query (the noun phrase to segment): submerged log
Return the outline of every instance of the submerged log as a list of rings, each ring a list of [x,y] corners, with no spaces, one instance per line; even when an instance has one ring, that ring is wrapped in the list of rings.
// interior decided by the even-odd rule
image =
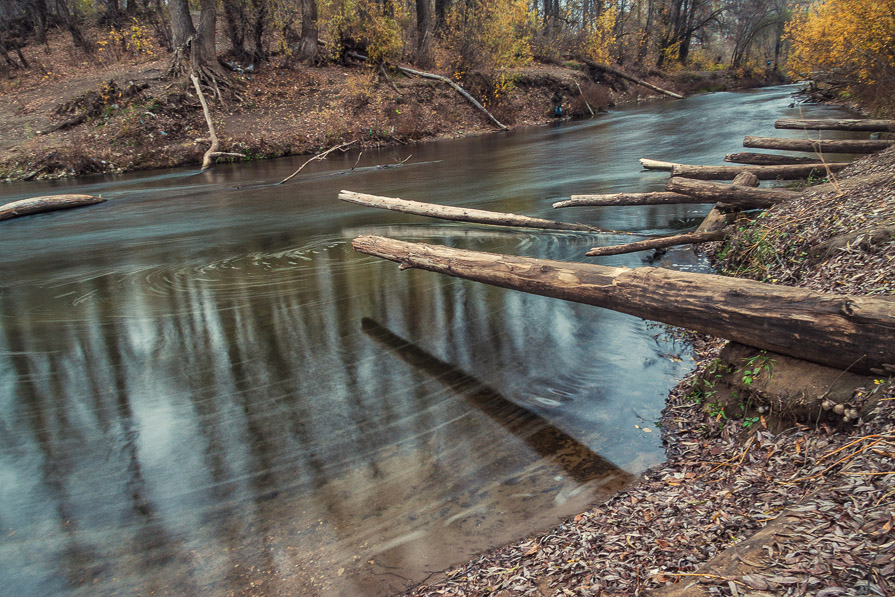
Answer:
[[[670,162],[650,159],[648,158],[641,158],[639,161],[642,167],[642,168],[650,170],[658,170],[671,171],[674,166],[681,165],[678,163]]]
[[[605,231],[598,228],[582,224],[561,222],[518,215],[474,209],[439,205],[401,199],[377,196],[342,190],[338,197],[344,201],[366,206],[391,210],[410,214],[449,220],[474,223],[532,228],[577,231],[600,232]]]
[[[830,164],[816,165],[811,164],[764,166],[717,166],[683,165],[674,167],[671,175],[706,180],[732,180],[740,173],[746,171],[753,172],[760,180],[787,180],[807,178],[813,175],[818,176],[826,176],[828,170],[834,173],[846,168],[850,163],[828,163]]]
[[[741,152],[726,155],[723,161],[734,163],[756,165],[782,165],[805,164],[817,164],[818,160],[814,157],[805,157],[763,153],[745,152]]]
[[[499,425],[521,439],[541,457],[551,460],[562,467],[570,476],[581,484],[599,477],[630,480],[630,476],[577,440],[535,412],[513,402],[491,387],[452,364],[442,361],[415,344],[404,339],[369,318],[364,318],[361,322],[363,332],[411,366],[435,379],[460,395],[471,405],[478,409]]]
[[[895,140],[824,140],[802,139],[785,139],[781,138],[746,136],[744,142],[744,147],[752,148],[809,152],[857,154],[861,153],[872,153],[883,150],[895,144]]]
[[[647,267],[632,269],[486,253],[367,236],[354,239],[353,246],[357,251],[398,262],[404,268],[418,268],[530,293],[593,305],[733,340],[743,344],[842,369],[879,374],[895,373],[895,343],[891,340],[895,326],[895,300],[889,298],[825,294],[807,289],[779,286],[743,279]]]
[[[689,196],[671,192],[647,192],[645,193],[627,193],[592,195],[572,195],[570,199],[553,203],[553,208],[559,208],[585,206],[625,206],[699,203],[704,201],[697,201]]]
[[[619,245],[593,248],[585,254],[589,257],[616,255],[688,244],[697,244],[724,239],[726,233],[723,229],[713,231],[692,233],[652,239]]]
[[[26,199],[0,205],[0,220],[4,220],[27,215],[52,211],[68,209],[97,204],[107,200],[99,196],[80,194],[64,194],[52,196],[44,196]]]
[[[857,131],[876,132],[895,132],[895,120],[848,119],[778,119],[773,126],[778,129],[823,130]]]
[[[773,189],[755,188],[748,186],[705,181],[674,176],[666,184],[666,188],[672,191],[692,196],[706,202],[718,203],[721,210],[738,209],[750,209],[767,208],[779,203],[800,197],[800,193],[781,189]]]

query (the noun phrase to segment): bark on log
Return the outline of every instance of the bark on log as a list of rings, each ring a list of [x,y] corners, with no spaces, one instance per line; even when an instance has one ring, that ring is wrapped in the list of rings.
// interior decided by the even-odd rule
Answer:
[[[577,207],[582,206],[626,206],[694,203],[704,203],[705,201],[697,200],[690,196],[671,192],[649,192],[645,193],[627,193],[592,195],[572,195],[570,199],[553,203],[553,208]]]
[[[895,132],[895,120],[848,119],[780,119],[775,122],[776,129],[821,130],[861,131],[874,132]]]
[[[416,70],[401,66],[396,66],[397,69],[406,74],[413,75],[443,82],[450,86],[476,108],[483,113],[497,126],[503,130],[509,130],[509,128],[496,119],[484,106],[459,85],[447,77],[432,73]]]
[[[733,209],[748,209],[767,208],[779,203],[800,197],[800,193],[779,189],[765,189],[739,185],[712,182],[680,177],[672,177],[666,184],[666,189],[700,199],[704,202],[712,202],[717,203],[722,211]]]
[[[674,166],[681,165],[677,163],[657,160],[646,158],[641,158],[639,161],[642,167],[643,168],[649,170],[658,170],[671,171]]]
[[[528,258],[463,250],[440,246],[404,242],[380,237],[358,237],[352,243],[357,251],[398,262],[404,268],[418,268],[535,294],[598,306],[733,340],[743,344],[851,371],[878,374],[895,373],[895,343],[891,339],[895,326],[895,299],[881,297],[833,295],[800,288],[778,286],[749,280],[647,267],[633,269]]]
[[[725,155],[724,161],[734,163],[756,165],[783,165],[806,164],[818,164],[817,157],[805,157],[763,153],[742,152]]]
[[[885,149],[895,144],[895,140],[824,140],[802,139],[785,139],[781,138],[746,136],[744,142],[743,147],[765,149],[808,152],[858,154],[863,153],[874,153]]]
[[[631,253],[648,250],[658,249],[687,244],[696,244],[724,239],[726,233],[723,229],[706,232],[697,232],[652,239],[619,245],[593,248],[585,254],[589,257],[606,256]]]
[[[518,437],[543,458],[554,461],[579,483],[584,483],[599,477],[614,477],[629,478],[631,477],[535,412],[516,404],[494,389],[452,364],[442,361],[416,345],[395,334],[383,326],[368,318],[361,320],[362,331],[409,365],[435,379],[460,395],[471,405],[478,409],[502,427]]]
[[[593,61],[579,56],[577,59],[592,68],[606,72],[655,91],[676,99],[684,99],[681,95],[661,88],[614,68]]]
[[[695,233],[705,233],[723,230],[735,217],[734,213],[722,211],[716,204],[712,209],[697,229]],[[750,172],[744,172],[737,175],[734,179],[731,184],[735,185],[755,188],[759,186],[760,182],[758,178]]]
[[[740,173],[744,171],[752,172],[761,180],[787,180],[808,178],[812,175],[827,176],[827,169],[834,173],[846,168],[850,163],[829,163],[820,165],[809,164],[765,166],[713,166],[687,165],[675,166],[672,170],[672,176],[679,176],[704,180],[732,180]]]
[[[605,230],[583,224],[559,222],[513,214],[433,204],[395,198],[377,196],[342,190],[339,195],[339,199],[348,202],[370,207],[386,209],[410,214],[449,220],[494,225],[544,229],[597,232],[605,232]]]
[[[27,215],[92,205],[106,201],[103,197],[81,194],[63,194],[65,195],[43,196],[16,201],[0,206],[0,220],[4,220]]]

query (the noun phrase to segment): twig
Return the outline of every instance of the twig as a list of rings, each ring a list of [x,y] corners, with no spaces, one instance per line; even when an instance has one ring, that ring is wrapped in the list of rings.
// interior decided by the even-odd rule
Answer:
[[[355,141],[351,141],[328,149],[314,156],[302,164],[296,171],[275,185],[276,186],[281,185],[287,182],[297,175],[303,168],[313,161],[325,159],[329,154],[337,150],[342,150],[355,143]]]
[[[735,579],[711,574],[689,573],[677,573],[663,572],[662,574],[666,576],[696,577],[713,579],[736,583],[743,586],[748,586],[742,582]]]
[[[836,466],[854,457],[879,443],[883,441],[884,438],[880,438],[868,445],[838,460],[823,470],[810,476],[791,480],[792,481],[778,482],[781,485],[786,485],[795,484],[804,481],[809,481],[822,476]]]
[[[394,90],[394,91],[400,95],[403,95],[401,91],[397,87],[393,80],[389,76],[386,71],[382,62],[380,62],[379,65],[380,71],[383,76]]]

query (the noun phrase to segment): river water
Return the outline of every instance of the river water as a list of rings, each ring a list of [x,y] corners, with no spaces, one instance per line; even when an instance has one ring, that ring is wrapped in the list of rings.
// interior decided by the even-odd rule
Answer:
[[[395,264],[354,253],[349,240],[364,233],[535,257],[581,261],[590,247],[694,228],[709,205],[552,210],[551,202],[579,193],[661,190],[668,174],[640,172],[638,157],[714,165],[739,148],[745,135],[772,135],[776,117],[842,116],[843,112],[821,107],[790,108],[792,87],[700,96],[627,108],[589,120],[479,137],[341,155],[310,164],[290,184],[271,186],[298,168],[306,157],[218,167],[207,174],[184,170],[0,186],[1,202],[62,192],[100,193],[110,201],[99,206],[0,222],[0,584],[9,595],[184,594],[391,594],[481,551],[551,525],[609,496],[664,457],[656,422],[668,391],[693,365],[688,352],[662,329],[629,316],[417,271],[400,272]],[[531,232],[445,223],[338,202],[339,189],[587,223],[632,235]],[[707,267],[690,249],[674,249],[658,264],[695,271]],[[612,265],[643,266],[642,253],[591,260]]]

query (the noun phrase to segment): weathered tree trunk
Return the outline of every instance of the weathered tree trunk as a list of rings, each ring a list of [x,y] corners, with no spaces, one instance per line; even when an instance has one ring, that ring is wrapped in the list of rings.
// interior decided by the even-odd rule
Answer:
[[[171,18],[173,55],[167,76],[174,77],[197,75],[203,85],[208,85],[213,88],[215,97],[223,99],[220,89],[221,84],[230,85],[229,77],[217,60],[216,51],[216,18],[217,0],[203,0],[198,27],[194,27],[189,11],[188,0],[170,0],[169,11]]]
[[[775,122],[775,128],[780,129],[815,130],[865,131],[870,132],[895,132],[895,120],[846,119],[780,119]]]
[[[586,58],[581,57],[577,57],[578,60],[597,70],[609,73],[657,92],[677,99],[683,99],[682,95],[663,89],[612,67],[598,63]]]
[[[717,230],[706,232],[697,232],[652,239],[619,245],[592,248],[585,255],[590,257],[616,255],[688,244],[696,244],[714,241],[723,239],[726,234],[725,230]]]
[[[715,205],[696,230],[696,233],[706,233],[719,231],[724,229],[735,218],[735,214],[728,211],[724,211]],[[759,178],[750,172],[742,172],[735,177],[731,184],[733,185],[756,188],[760,183]]]
[[[644,193],[627,193],[592,195],[572,195],[570,199],[553,203],[553,208],[577,207],[582,206],[624,206],[678,204],[693,203],[706,203],[702,200],[698,200],[693,197],[679,193],[667,192],[648,192]]]
[[[660,170],[671,171],[674,166],[682,164],[671,162],[656,160],[641,157],[640,162],[642,168],[652,170]]]
[[[319,50],[318,39],[319,35],[318,28],[318,18],[316,0],[300,0],[301,4],[302,24],[302,28],[298,54],[297,58],[301,63],[309,66],[315,64]]]
[[[418,268],[540,295],[593,305],[733,340],[743,344],[843,369],[883,375],[895,372],[895,344],[892,340],[892,331],[895,327],[895,301],[890,298],[834,295],[798,288],[779,286],[749,280],[647,267],[631,269],[485,253],[400,241],[379,237],[358,237],[352,243],[357,251],[398,262],[405,268]]]
[[[509,128],[500,122],[480,103],[464,89],[459,85],[447,77],[432,73],[420,71],[400,66],[396,66],[397,69],[407,74],[444,82],[450,86],[476,108],[487,116],[490,121],[503,130],[509,130]]]
[[[834,173],[846,168],[850,163],[831,163],[819,165],[787,165],[765,166],[708,166],[686,165],[675,166],[672,170],[672,175],[705,180],[732,180],[740,173],[747,170],[762,180],[786,180],[808,178],[813,175],[818,176],[826,176],[828,170]]]
[[[542,457],[554,461],[565,469],[569,475],[581,483],[589,481],[599,476],[614,475],[624,478],[628,475],[535,412],[516,404],[495,390],[456,366],[442,361],[416,345],[397,335],[371,319],[364,318],[361,322],[363,332],[385,347],[390,355],[396,356],[416,369],[445,385],[498,424],[517,436]]]
[[[560,222],[518,215],[481,210],[439,205],[407,200],[370,195],[342,190],[339,195],[340,200],[365,206],[386,209],[410,214],[449,220],[485,224],[531,228],[562,230],[598,232],[602,229],[581,224]]]
[[[724,161],[734,163],[756,165],[783,165],[806,164],[817,164],[819,163],[816,157],[810,157],[792,156],[776,154],[744,152],[725,155]]]
[[[416,51],[416,63],[423,68],[429,67],[431,63],[431,56],[430,51],[432,32],[432,17],[430,4],[430,0],[415,0],[417,16],[416,23],[417,40]]]
[[[27,215],[91,205],[106,201],[103,197],[80,194],[63,194],[65,195],[44,196],[26,199],[0,205],[0,220],[4,220]]]
[[[808,152],[839,153],[853,154],[862,153],[872,153],[883,150],[895,144],[895,140],[824,140],[802,139],[786,139],[780,138],[747,136],[744,141],[744,147],[752,148]]]
[[[754,188],[750,186],[739,185],[711,182],[675,176],[666,183],[666,189],[700,199],[706,203],[719,203],[719,208],[723,211],[731,209],[746,209],[767,208],[779,203],[800,197],[800,193],[781,189],[772,189]]]

